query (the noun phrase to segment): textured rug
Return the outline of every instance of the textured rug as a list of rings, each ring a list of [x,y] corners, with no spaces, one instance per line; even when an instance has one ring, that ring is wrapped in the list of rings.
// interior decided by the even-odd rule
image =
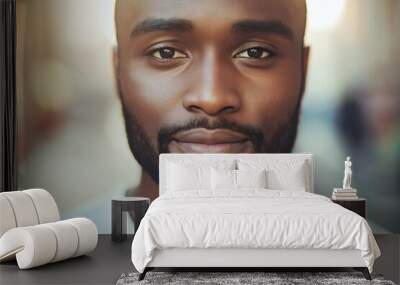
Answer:
[[[373,281],[366,280],[360,272],[148,272],[144,280],[138,281],[138,273],[132,273],[122,274],[116,284],[118,285],[151,284],[163,285],[165,284],[178,285],[195,284],[232,285],[236,284],[240,285],[255,284],[279,285],[306,284],[326,284],[330,285],[363,284],[396,285],[392,281],[384,280],[382,276],[378,275],[372,275]]]

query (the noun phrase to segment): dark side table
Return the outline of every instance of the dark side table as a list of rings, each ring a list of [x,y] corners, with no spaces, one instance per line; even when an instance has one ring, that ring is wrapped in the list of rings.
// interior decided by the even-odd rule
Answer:
[[[134,226],[136,231],[150,204],[150,199],[143,197],[123,197],[119,198],[112,198],[112,241],[116,241],[118,242],[126,240],[127,236],[126,227],[127,229],[127,211],[133,219]]]
[[[345,208],[356,213],[364,218],[366,218],[366,199],[362,198],[357,198],[359,199],[349,200],[342,200],[332,199],[333,202],[340,205]]]

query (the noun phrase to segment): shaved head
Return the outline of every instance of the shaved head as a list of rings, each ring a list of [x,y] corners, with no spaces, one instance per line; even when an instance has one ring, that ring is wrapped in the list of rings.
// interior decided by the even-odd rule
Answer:
[[[115,18],[118,46],[114,58],[117,82],[129,145],[134,156],[154,182],[158,184],[158,155],[165,152],[182,153],[284,153],[291,152],[295,142],[302,98],[305,84],[309,49],[303,45],[306,22],[306,0],[159,0],[116,0]]]
[[[229,13],[229,7],[233,4],[239,4],[243,7],[251,8],[261,14],[271,9],[271,3],[278,8],[287,12],[287,20],[293,28],[300,41],[303,41],[305,32],[306,22],[306,16],[307,12],[305,0],[265,0],[261,1],[233,0],[202,0],[200,5],[207,5],[211,8],[217,6],[223,7],[224,15]],[[200,1],[180,0],[145,0],[116,0],[115,11],[115,22],[118,41],[128,35],[124,31],[124,26],[131,26],[134,18],[138,19],[143,10],[148,6],[158,7],[154,11],[154,16],[156,15],[163,16],[165,9],[173,9],[176,7],[182,6],[185,2],[190,3],[190,6],[196,6],[195,3]],[[191,13],[196,13],[196,9],[194,8],[187,11]],[[223,15],[217,15],[217,17],[223,17]]]

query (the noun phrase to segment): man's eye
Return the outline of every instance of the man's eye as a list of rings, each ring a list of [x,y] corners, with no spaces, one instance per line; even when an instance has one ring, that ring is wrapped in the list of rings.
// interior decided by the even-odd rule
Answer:
[[[159,48],[151,53],[152,56],[158,59],[171,59],[186,58],[187,56],[183,53],[175,49],[171,48]]]
[[[260,59],[263,59],[268,57],[271,56],[271,53],[267,50],[265,48],[259,47],[251,47],[253,48],[249,48],[236,54],[235,57],[240,58]]]

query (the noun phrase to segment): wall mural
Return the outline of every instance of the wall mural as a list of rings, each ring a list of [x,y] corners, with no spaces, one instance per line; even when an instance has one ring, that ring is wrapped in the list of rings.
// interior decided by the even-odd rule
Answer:
[[[39,1],[17,0],[17,80],[18,122],[19,135],[18,152],[19,189],[43,188],[52,193],[59,205],[62,218],[85,216],[95,221],[100,233],[110,233],[111,199],[116,196],[145,196],[154,199],[158,194],[158,154],[167,152],[268,153],[305,152],[315,154],[316,164],[315,192],[328,196],[343,183],[343,161],[350,155],[352,163],[352,186],[358,189],[358,195],[367,199],[368,219],[375,232],[400,232],[400,225],[396,219],[400,214],[400,84],[399,72],[400,36],[396,28],[400,26],[400,2],[391,0],[376,1],[372,0],[307,0],[307,10],[304,1],[246,1],[216,0],[196,1],[160,0],[143,1],[123,0],[43,0]]]

